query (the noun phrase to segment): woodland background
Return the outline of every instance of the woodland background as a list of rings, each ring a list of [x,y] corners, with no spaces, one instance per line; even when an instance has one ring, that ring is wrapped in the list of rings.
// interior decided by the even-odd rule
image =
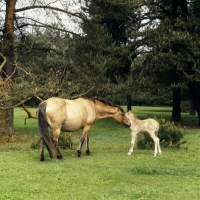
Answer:
[[[109,99],[119,104],[131,106],[132,105],[165,105],[170,102],[172,106],[172,121],[181,121],[181,110],[186,108],[200,119],[200,68],[199,64],[200,58],[200,2],[196,0],[192,1],[180,0],[144,0],[132,0],[84,0],[56,1],[46,0],[42,1],[34,0],[1,0],[0,5],[0,105],[0,135],[10,135],[14,133],[13,110],[15,106],[24,105],[37,106],[39,102],[53,96],[72,99],[82,95],[97,96]]]

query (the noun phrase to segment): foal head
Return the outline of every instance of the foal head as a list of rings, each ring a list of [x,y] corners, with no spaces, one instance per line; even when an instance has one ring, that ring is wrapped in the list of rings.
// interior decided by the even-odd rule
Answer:
[[[125,115],[127,118],[131,120],[138,119],[133,113],[129,110]]]

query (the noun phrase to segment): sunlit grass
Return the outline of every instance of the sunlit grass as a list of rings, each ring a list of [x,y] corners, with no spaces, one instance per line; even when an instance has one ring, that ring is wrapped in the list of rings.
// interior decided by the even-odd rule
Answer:
[[[128,156],[127,152],[130,146],[130,130],[118,124],[111,119],[106,119],[100,120],[94,124],[89,134],[90,138],[90,148],[93,156],[86,156],[83,147],[82,158],[76,158],[76,151],[79,141],[80,131],[73,133],[73,150],[61,149],[65,160],[50,159],[46,149],[45,154],[46,162],[39,162],[39,149],[31,151],[30,144],[39,138],[39,133],[36,119],[28,119],[26,125],[24,125],[24,118],[28,116],[21,108],[17,108],[15,114],[15,127],[18,134],[22,133],[24,138],[18,142],[4,143],[0,145],[1,154],[0,155],[0,199],[31,200],[47,200],[52,199],[59,200],[63,199],[76,200],[82,199],[95,200],[107,199],[112,200],[150,200],[167,200],[171,199],[192,200],[199,199],[200,193],[199,189],[200,185],[200,148],[199,129],[187,129],[185,137],[187,144],[179,149],[162,148],[162,156],[153,157],[154,150],[140,150],[135,147],[133,155]],[[164,108],[150,107],[133,107],[132,111],[139,117],[144,118],[153,113],[162,117],[166,116],[171,117],[171,112],[169,107]],[[36,108],[31,110],[35,112]],[[189,115],[185,117],[190,119]]]

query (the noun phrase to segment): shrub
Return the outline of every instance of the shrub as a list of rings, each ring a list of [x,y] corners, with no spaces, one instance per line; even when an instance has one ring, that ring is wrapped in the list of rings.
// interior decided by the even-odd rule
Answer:
[[[73,142],[72,141],[72,137],[70,133],[62,132],[60,135],[58,142],[60,147],[65,149],[67,148],[72,149]],[[36,149],[39,148],[40,144],[40,139],[36,140],[38,141],[32,143],[31,146],[32,149]]]
[[[159,137],[161,146],[170,147],[174,147],[179,148],[181,144],[186,143],[186,141],[182,141],[183,138],[185,133],[185,129],[178,126],[174,124],[174,122],[167,121],[164,119],[159,119],[158,121],[160,125],[160,127],[158,137]],[[139,149],[149,149],[153,147],[154,147],[154,143],[151,137],[147,133],[143,133],[138,139],[137,145]]]
[[[72,134],[70,133],[65,132],[61,133],[61,134],[59,138],[59,146],[62,148],[66,149],[67,148],[72,149],[73,144],[72,139]]]

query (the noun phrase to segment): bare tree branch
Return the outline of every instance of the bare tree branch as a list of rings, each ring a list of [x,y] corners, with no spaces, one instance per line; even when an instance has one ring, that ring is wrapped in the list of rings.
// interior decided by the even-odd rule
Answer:
[[[64,32],[69,33],[73,35],[80,36],[80,34],[75,33],[64,29],[49,25],[43,23],[38,21],[31,18],[25,18],[30,20],[34,22],[35,22],[35,24],[27,23],[23,24],[18,26],[18,28],[22,28],[28,26],[45,27],[44,28],[52,29]],[[39,24],[36,24],[37,23]]]
[[[3,60],[2,64],[0,66],[0,73],[2,69],[6,63],[6,57],[1,53],[0,52],[0,56]]]
[[[70,99],[74,99],[85,95],[91,91],[94,87],[93,85],[89,90],[84,93],[78,95]]]
[[[15,13],[28,10],[39,8],[54,10],[68,14],[72,16],[74,16],[78,18],[83,19],[87,17],[82,13],[76,13],[70,12],[66,10],[61,9],[56,7],[48,6],[26,6],[28,7],[24,7],[19,9],[15,9]]]
[[[28,116],[29,117],[25,118],[25,120],[24,124],[26,125],[26,119],[28,119],[32,118],[37,119],[37,111],[35,115],[32,115],[30,111],[29,112],[28,108],[23,104],[20,106],[25,110],[28,115]]]

